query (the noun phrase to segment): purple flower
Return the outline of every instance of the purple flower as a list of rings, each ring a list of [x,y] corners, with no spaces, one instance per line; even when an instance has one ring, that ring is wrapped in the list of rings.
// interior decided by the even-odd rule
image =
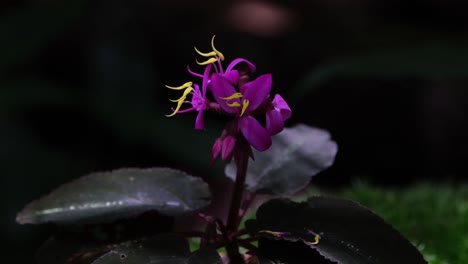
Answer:
[[[271,90],[272,82],[271,74],[267,74],[260,76],[256,79],[243,85],[239,88],[239,92],[235,89],[233,84],[226,78],[215,73],[211,78],[211,90],[216,101],[225,112],[235,115],[238,120],[238,128],[249,144],[259,151],[263,151],[269,148],[272,144],[270,134],[251,114],[267,100]]]
[[[276,94],[271,104],[271,108],[266,112],[266,127],[270,134],[271,135],[275,135],[282,131],[284,127],[284,121],[291,117],[292,112],[289,106],[286,102],[280,95]]]
[[[204,126],[203,111],[206,110],[209,104],[209,100],[207,100],[206,95],[209,80],[209,76],[211,69],[211,64],[206,66],[203,75],[199,75],[203,78],[202,83],[202,89],[200,89],[198,85],[191,82],[188,82],[181,86],[177,87],[165,86],[168,88],[174,90],[184,90],[182,97],[176,100],[169,100],[172,102],[177,102],[177,106],[170,115],[165,115],[168,117],[174,116],[176,114],[180,113],[184,113],[192,111],[198,111],[195,123],[195,129],[199,130],[203,130]],[[192,107],[186,109],[180,110],[183,103],[191,103]],[[192,94],[192,98],[190,102],[185,100],[188,94]],[[198,76],[198,75],[194,73],[189,70],[191,74]]]
[[[195,129],[204,129],[203,112],[207,110],[221,111],[233,116],[235,118],[227,124],[220,138],[215,141],[212,150],[212,161],[219,156],[224,160],[228,159],[241,153],[251,153],[251,146],[260,151],[266,151],[272,144],[271,136],[275,135],[283,130],[285,120],[290,118],[292,112],[285,100],[278,93],[271,101],[270,94],[272,86],[272,74],[264,74],[253,80],[250,80],[257,67],[245,58],[236,58],[224,69],[221,62],[225,59],[224,55],[214,47],[214,35],[211,41],[212,51],[204,53],[195,48],[196,52],[207,60],[196,63],[204,67],[203,74],[194,72],[187,66],[188,72],[194,76],[202,79],[201,86],[188,82],[178,87],[167,87],[174,90],[183,90],[183,94],[178,100],[170,100],[178,104],[169,117],[179,113],[198,111],[195,123]],[[207,92],[212,92],[214,102],[207,99]],[[180,109],[184,103],[190,103],[191,107],[184,109]],[[263,126],[257,119],[259,116],[266,122]],[[190,102],[186,99],[191,94]]]

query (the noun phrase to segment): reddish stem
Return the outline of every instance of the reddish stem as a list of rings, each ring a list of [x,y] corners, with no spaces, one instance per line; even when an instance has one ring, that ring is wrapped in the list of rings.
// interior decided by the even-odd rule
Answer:
[[[228,233],[235,232],[237,229],[240,221],[239,216],[239,211],[242,201],[244,190],[244,185],[246,177],[247,171],[248,161],[249,157],[247,153],[239,151],[239,155],[235,155],[234,159],[235,159],[237,170],[235,183],[229,212],[226,229],[227,228]]]
[[[248,143],[240,141],[234,150],[234,160],[236,164],[237,169],[236,178],[233,191],[232,197],[226,228],[228,234],[230,235],[236,232],[240,222],[240,210],[242,202],[244,191],[244,185],[246,177],[250,150],[250,146]],[[239,247],[238,243],[236,239],[232,239],[228,245],[226,245],[226,250],[230,260],[230,264],[244,263],[244,259],[239,252],[238,247]]]

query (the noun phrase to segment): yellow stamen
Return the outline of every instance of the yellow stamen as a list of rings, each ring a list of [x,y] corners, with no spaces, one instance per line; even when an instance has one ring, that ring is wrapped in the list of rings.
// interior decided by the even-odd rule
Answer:
[[[190,87],[186,89],[183,94],[180,98],[175,100],[172,99],[168,99],[172,102],[178,102],[183,101],[185,100],[187,95],[192,91],[194,90],[192,89],[194,88]]]
[[[206,65],[216,62],[217,60],[217,59],[213,57],[207,60],[202,62],[198,62],[198,60],[196,60],[196,63],[199,65]]]
[[[319,241],[321,238],[319,234],[316,234],[314,238],[314,241],[312,242],[306,242],[306,244],[311,245],[316,245],[320,242]]]
[[[200,51],[195,47],[194,46],[195,51],[200,55],[204,57],[210,57],[217,56],[217,53],[214,51],[206,53],[204,53]]]
[[[245,99],[243,101],[242,110],[240,116],[244,116],[242,115],[244,114],[246,110],[249,105],[249,100]]]
[[[225,59],[223,54],[215,48],[214,44],[214,40],[216,35],[213,35],[211,42],[211,45],[213,50],[221,60],[221,61],[225,61],[223,60]]]
[[[228,97],[220,97],[220,99],[228,101],[235,99],[243,98],[242,97],[243,95],[241,93],[237,92]],[[238,102],[231,102],[233,103],[226,102],[227,106],[232,107],[240,107],[240,103]]]
[[[235,93],[228,97],[220,97],[220,99],[226,100],[228,101],[234,99],[242,98],[243,95],[241,93],[237,92],[238,93]]]
[[[232,107],[240,107],[240,104],[238,102],[228,103],[226,101],[227,106]]]
[[[171,102],[177,102],[177,105],[175,110],[170,114],[165,116],[167,117],[171,117],[175,115],[180,109],[183,103],[184,103],[187,96],[193,89],[192,87],[188,87],[184,92],[182,96],[180,98],[176,100],[172,100],[170,99]]]
[[[192,86],[193,83],[191,82],[187,82],[182,85],[177,87],[174,87],[166,85],[167,88],[174,90],[182,90]]]
[[[223,54],[215,48],[214,43],[215,34],[212,38],[211,42],[211,46],[213,50],[213,51],[205,53],[204,53],[200,51],[195,47],[194,48],[197,53],[201,56],[206,57],[211,57],[211,58],[203,62],[198,62],[197,60],[197,64],[201,65],[205,65],[216,62],[218,59],[218,58],[222,61],[224,61],[225,58]]]

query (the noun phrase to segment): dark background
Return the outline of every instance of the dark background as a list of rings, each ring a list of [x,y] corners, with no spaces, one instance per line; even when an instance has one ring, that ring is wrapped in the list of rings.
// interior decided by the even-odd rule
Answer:
[[[422,181],[458,183],[467,179],[467,127],[468,23],[467,8],[462,1],[437,0],[427,1],[320,0],[274,1],[102,0],[46,1],[9,1],[0,2],[0,163],[3,211],[1,234],[8,247],[2,259],[14,258],[15,263],[31,263],[33,251],[50,235],[51,226],[20,226],[14,222],[16,213],[26,204],[61,184],[91,172],[126,167],[168,166],[180,168],[196,175],[221,176],[222,164],[209,167],[211,145],[220,134],[223,124],[217,115],[205,114],[207,131],[193,131],[194,112],[166,119],[172,105],[167,99],[178,96],[163,85],[178,85],[190,79],[184,67],[196,68],[194,46],[207,52],[212,34],[216,34],[216,45],[230,61],[237,57],[247,58],[257,65],[257,74],[272,72],[275,93],[280,93],[290,104],[294,115],[286,124],[304,123],[329,130],[340,147],[335,166],[314,178],[313,183],[319,186],[345,187],[357,179],[383,186],[404,186]]]

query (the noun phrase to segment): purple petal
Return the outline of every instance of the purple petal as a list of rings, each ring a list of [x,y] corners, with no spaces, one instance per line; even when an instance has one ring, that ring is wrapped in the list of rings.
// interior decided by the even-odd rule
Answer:
[[[222,160],[226,160],[231,154],[233,150],[235,145],[235,141],[234,137],[230,136],[228,136],[223,140],[222,145],[221,156]]]
[[[249,100],[249,105],[246,111],[249,112],[254,110],[260,106],[268,97],[271,90],[272,84],[272,78],[271,74],[265,74],[260,76],[256,79],[246,84],[241,87],[241,93],[243,93],[243,99]]]
[[[228,72],[230,71],[236,66],[240,63],[246,63],[249,69],[250,73],[251,74],[255,72],[256,68],[256,66],[254,64],[247,60],[242,58],[236,58],[230,63],[226,69],[226,72]]]
[[[268,149],[272,144],[270,135],[266,129],[262,127],[256,119],[251,116],[245,116],[239,119],[240,130],[246,139],[256,150],[260,151],[264,151]]]
[[[206,97],[206,92],[208,84],[209,78],[210,80],[209,75],[211,70],[212,64],[208,64],[205,68],[204,73],[202,77],[203,78],[202,83],[202,95],[205,99]]]
[[[234,70],[227,72],[224,74],[222,74],[222,76],[229,80],[231,84],[236,85],[237,85],[239,77],[239,72],[237,70]]]
[[[266,112],[266,128],[270,134],[272,136],[277,134],[283,130],[284,126],[284,121],[282,116],[280,112],[275,109]]]
[[[204,124],[203,111],[198,111],[198,112],[195,123],[195,129],[200,130],[204,130]]]
[[[212,152],[212,161],[214,161],[219,155],[221,151],[222,146],[222,142],[220,138],[218,138],[217,140],[216,138],[214,145],[213,143]]]
[[[276,94],[272,102],[274,107],[279,110],[283,118],[283,121],[291,117],[292,113],[292,112],[289,106],[285,100],[278,94]]]
[[[232,114],[236,114],[240,111],[238,107],[229,107],[226,100],[221,99],[221,97],[228,97],[236,93],[236,91],[232,84],[225,78],[218,74],[214,74],[211,78],[211,90],[216,101],[224,111]],[[228,101],[231,103],[236,102],[240,104],[240,99],[233,99]]]

